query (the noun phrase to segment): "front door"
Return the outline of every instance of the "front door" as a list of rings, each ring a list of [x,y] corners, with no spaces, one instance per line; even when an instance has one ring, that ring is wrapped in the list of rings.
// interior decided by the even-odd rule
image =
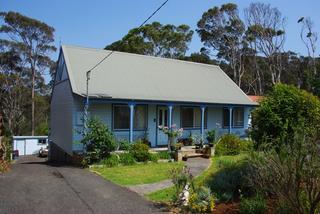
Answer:
[[[167,135],[162,132],[159,128],[159,126],[168,126],[168,111],[167,107],[160,106],[162,107],[158,107],[157,118],[157,145],[159,146],[163,145],[167,145],[168,143],[168,139]]]

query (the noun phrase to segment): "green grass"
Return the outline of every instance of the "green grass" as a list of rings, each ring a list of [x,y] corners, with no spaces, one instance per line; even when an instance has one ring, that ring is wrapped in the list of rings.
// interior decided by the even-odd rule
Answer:
[[[181,163],[174,162],[172,163],[158,163],[138,164],[130,166],[120,166],[111,168],[103,167],[94,167],[90,169],[92,171],[100,175],[104,178],[113,182],[119,185],[133,185],[154,183],[171,178],[170,177],[169,170],[174,167],[181,167],[185,164]]]
[[[248,155],[244,154],[239,154],[241,155],[231,156],[226,156],[212,157],[211,162],[212,160],[212,162],[209,168],[201,174],[195,178],[194,183],[195,181],[195,185],[204,185],[208,177],[218,171],[219,167],[222,163],[222,162],[226,163],[230,163],[239,161],[243,159]],[[168,202],[172,199],[174,192],[174,187],[170,187],[154,192],[153,192],[145,196],[149,199],[149,200],[161,202]]]

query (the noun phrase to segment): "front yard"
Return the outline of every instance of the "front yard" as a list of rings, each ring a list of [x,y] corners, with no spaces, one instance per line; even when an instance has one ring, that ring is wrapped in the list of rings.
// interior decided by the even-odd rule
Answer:
[[[212,157],[212,162],[210,167],[205,171],[201,174],[195,178],[194,183],[195,181],[195,185],[203,185],[208,177],[212,175],[218,171],[221,164],[223,162],[235,163],[245,158],[247,154],[239,154],[241,155],[231,156],[226,156]],[[154,192],[151,193],[146,196],[149,200],[160,202],[167,202],[171,201],[174,195],[174,186],[167,188]]]
[[[119,185],[134,185],[154,183],[165,180],[170,178],[169,170],[175,167],[183,167],[184,164],[181,162],[174,162],[170,163],[145,163],[137,164],[130,166],[119,166],[111,168],[103,167],[92,167],[90,170],[100,175],[104,178],[113,182]]]

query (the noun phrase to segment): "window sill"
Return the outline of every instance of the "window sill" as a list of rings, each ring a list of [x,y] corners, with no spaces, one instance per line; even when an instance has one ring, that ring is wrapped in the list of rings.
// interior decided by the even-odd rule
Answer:
[[[112,129],[113,132],[128,132],[131,130],[129,129]],[[133,131],[147,131],[147,129],[133,129]]]

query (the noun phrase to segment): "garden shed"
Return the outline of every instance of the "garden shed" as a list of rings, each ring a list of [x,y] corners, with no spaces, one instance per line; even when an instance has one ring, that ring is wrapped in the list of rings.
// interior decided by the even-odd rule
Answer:
[[[13,150],[18,150],[20,156],[21,155],[29,155],[38,154],[39,150],[48,146],[48,136],[13,136]]]

